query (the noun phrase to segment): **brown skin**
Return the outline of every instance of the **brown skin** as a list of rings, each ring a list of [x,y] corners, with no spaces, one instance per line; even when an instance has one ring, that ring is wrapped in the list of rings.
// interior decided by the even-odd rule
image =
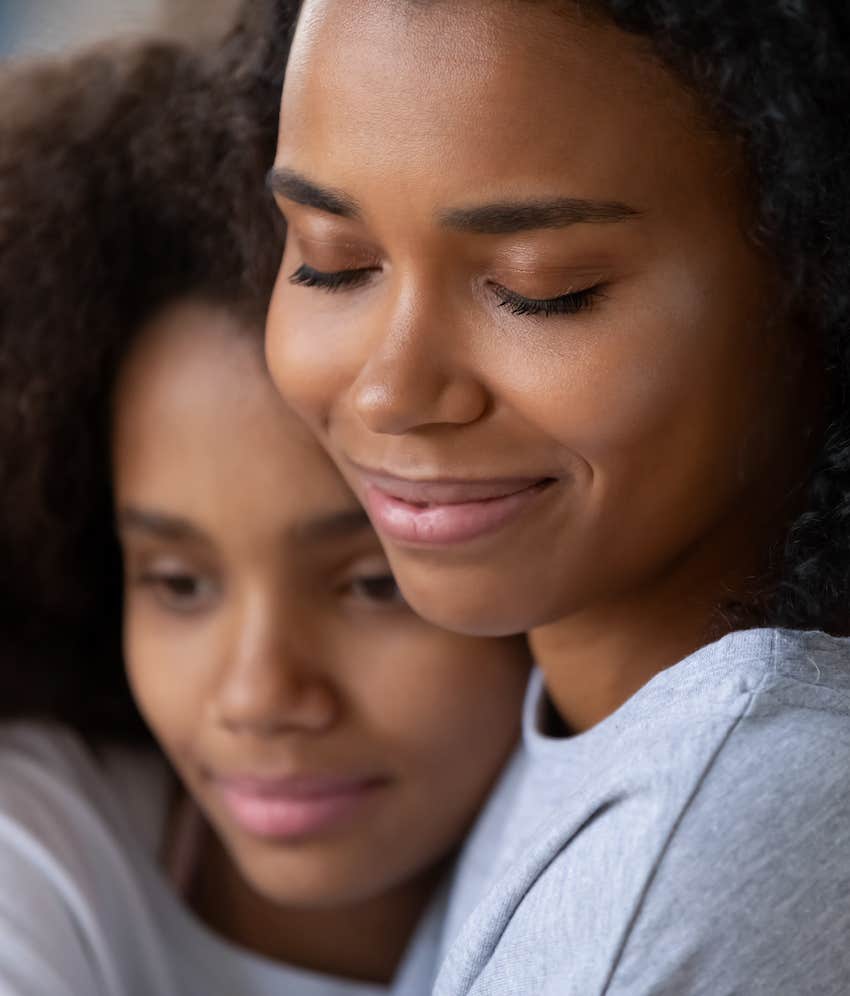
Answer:
[[[268,325],[266,354],[279,389],[313,427],[360,496],[365,487],[355,464],[415,479],[556,478],[529,511],[490,536],[452,547],[422,549],[383,538],[394,571],[410,603],[427,618],[462,632],[493,634],[527,631],[554,702],[569,728],[583,730],[611,712],[652,676],[719,633],[717,604],[746,593],[780,530],[804,459],[797,369],[789,331],[773,318],[778,296],[773,268],[747,239],[749,193],[735,143],[711,131],[688,92],[631,38],[607,24],[565,15],[568,5],[472,1],[418,5],[385,0],[306,0],[286,79],[277,165],[341,195],[357,212],[350,219],[309,205],[282,182],[277,199],[291,227]],[[454,231],[442,221],[448,211],[504,202],[526,203],[567,197],[617,203],[631,209],[625,218],[491,234]],[[546,299],[599,286],[589,307],[573,315],[518,315],[501,305],[500,286],[531,299]],[[289,277],[304,263],[323,271],[369,269],[360,285],[334,291],[293,285]]]
[[[455,850],[515,741],[528,657],[521,641],[471,639],[447,633],[419,620],[400,598],[381,548],[358,504],[312,436],[282,404],[263,369],[255,337],[219,310],[186,302],[169,309],[142,332],[120,375],[115,401],[114,460],[116,503],[126,566],[125,651],[133,693],[156,738],[213,829],[200,856],[194,895],[199,914],[229,939],[271,958],[335,974],[378,981],[390,979],[447,857]],[[210,775],[369,775],[383,786],[350,819],[286,842],[253,836],[233,819]]]

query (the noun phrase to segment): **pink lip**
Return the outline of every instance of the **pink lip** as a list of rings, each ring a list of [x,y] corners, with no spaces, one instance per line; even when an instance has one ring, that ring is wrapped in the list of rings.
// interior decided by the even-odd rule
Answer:
[[[365,484],[364,500],[369,514],[376,528],[387,537],[404,543],[425,546],[449,545],[467,542],[498,530],[532,504],[553,481],[552,477],[459,481],[451,480],[419,482],[366,472],[363,476]]]
[[[250,835],[282,841],[299,839],[332,829],[352,816],[388,783],[383,779],[376,778],[316,777],[299,776],[272,780],[243,777],[214,779],[214,786],[234,822]]]

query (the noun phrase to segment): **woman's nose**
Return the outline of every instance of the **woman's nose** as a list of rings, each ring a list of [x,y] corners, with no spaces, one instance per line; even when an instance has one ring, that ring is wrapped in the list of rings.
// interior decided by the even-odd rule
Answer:
[[[432,329],[420,318],[416,316],[391,326],[375,345],[361,368],[353,387],[353,403],[355,411],[370,431],[382,434],[398,435],[421,428],[442,425],[462,426],[473,423],[485,415],[489,402],[486,387],[454,362],[449,333]]]

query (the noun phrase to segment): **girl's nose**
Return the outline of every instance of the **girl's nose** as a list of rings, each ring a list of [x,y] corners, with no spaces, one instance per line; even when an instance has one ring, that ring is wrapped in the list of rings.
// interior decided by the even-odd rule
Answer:
[[[340,719],[341,703],[337,688],[319,663],[320,647],[312,643],[304,628],[303,612],[286,611],[281,605],[265,607],[256,606],[244,612],[233,639],[230,658],[224,665],[213,703],[214,719],[217,725],[233,734],[267,737],[293,732],[316,734],[327,732]]]

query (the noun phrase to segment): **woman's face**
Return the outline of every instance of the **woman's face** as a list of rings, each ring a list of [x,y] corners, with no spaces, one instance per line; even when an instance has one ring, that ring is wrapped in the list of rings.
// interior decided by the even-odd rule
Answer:
[[[260,894],[285,906],[317,908],[364,901],[417,879],[457,845],[515,741],[527,663],[520,641],[479,640],[447,634],[419,620],[400,599],[380,545],[356,501],[309,433],[284,407],[265,373],[254,337],[219,310],[186,304],[171,308],[144,330],[122,371],[115,398],[114,466],[117,518],[125,561],[125,652],[130,681],[142,714],[242,874]]]
[[[408,600],[428,618],[464,632],[512,633],[625,599],[664,581],[669,612],[689,586],[754,570],[760,529],[787,491],[786,475],[796,471],[787,335],[771,320],[779,300],[771,268],[747,240],[748,195],[735,144],[709,129],[688,94],[632,37],[563,5],[489,0],[419,3],[382,0],[306,0],[285,84],[274,188],[289,225],[288,243],[267,328],[268,361],[281,392],[310,422],[366,506]]]

